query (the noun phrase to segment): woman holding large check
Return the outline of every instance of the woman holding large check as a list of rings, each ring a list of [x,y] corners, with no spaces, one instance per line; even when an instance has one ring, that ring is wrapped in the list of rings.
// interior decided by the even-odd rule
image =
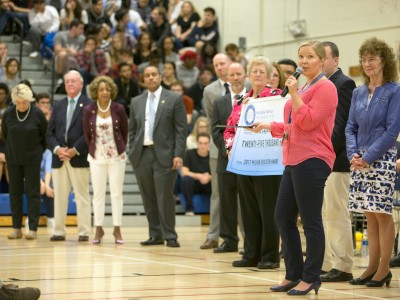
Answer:
[[[279,234],[274,219],[274,213],[281,177],[280,175],[258,176],[252,176],[238,175],[239,198],[245,235],[244,244],[244,253],[242,259],[233,262],[233,267],[257,267],[260,269],[272,269],[279,268],[280,264],[279,249]],[[246,96],[246,98],[262,98],[281,94],[281,89],[274,89],[266,86],[272,74],[273,68],[270,62],[265,57],[259,56],[253,59],[248,66],[247,71],[253,88]],[[235,100],[234,106],[231,114],[227,122],[228,126],[224,133],[225,144],[228,151],[231,150],[236,132],[235,126],[238,125],[242,108],[242,102]]]
[[[253,131],[270,130],[273,137],[282,137],[284,171],[278,197],[275,213],[275,218],[283,243],[283,251],[286,269],[285,279],[277,286],[270,287],[273,292],[286,292],[290,295],[305,295],[314,289],[317,295],[321,283],[319,278],[324,256],[324,233],[321,214],[325,182],[332,169],[335,157],[331,140],[338,98],[336,89],[333,83],[325,77],[322,69],[325,59],[325,50],[323,45],[316,41],[310,41],[301,45],[298,50],[298,64],[303,68],[307,83],[297,91],[297,79],[291,75],[286,82],[291,98],[285,105],[284,114],[284,122],[258,123]],[[306,259],[303,263],[302,248],[297,223],[298,212],[300,213],[306,239]]]

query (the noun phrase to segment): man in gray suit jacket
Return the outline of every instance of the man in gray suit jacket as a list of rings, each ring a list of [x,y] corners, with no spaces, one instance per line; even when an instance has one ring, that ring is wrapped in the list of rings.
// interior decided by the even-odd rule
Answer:
[[[175,199],[173,195],[174,184],[178,168],[182,166],[185,147],[187,130],[185,109],[183,104],[182,97],[161,87],[161,74],[155,66],[147,66],[143,73],[145,85],[148,91],[132,99],[130,107],[129,142],[129,158],[136,176],[149,225],[149,239],[140,243],[144,246],[161,245],[166,239],[168,247],[180,247],[175,229]]]
[[[218,176],[216,172],[217,168],[218,149],[213,141],[210,146],[210,168],[212,176],[212,192],[210,202],[210,223],[206,241],[199,247],[202,249],[212,249],[218,247],[219,233],[219,227],[220,223],[219,218],[220,204],[218,190],[219,192],[218,183]],[[230,86],[228,82],[228,69],[231,62],[228,56],[218,52],[213,59],[213,65],[218,78],[204,89],[204,102],[207,116],[211,125],[211,121],[213,116],[213,104],[214,100],[230,93]]]

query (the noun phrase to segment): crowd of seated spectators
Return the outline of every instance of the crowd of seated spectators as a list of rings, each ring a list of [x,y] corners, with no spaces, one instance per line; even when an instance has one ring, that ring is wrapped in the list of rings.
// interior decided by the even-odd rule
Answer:
[[[43,59],[45,63],[49,56],[46,49],[50,48],[54,51],[56,59],[55,70],[57,78],[56,93],[66,93],[63,84],[63,76],[68,70],[75,69],[81,73],[85,81],[84,94],[87,90],[87,87],[96,76],[107,75],[113,78],[121,87],[118,100],[126,105],[130,103],[129,99],[145,90],[142,73],[147,65],[157,65],[163,76],[163,86],[168,89],[176,81],[182,82],[184,87],[183,94],[187,95],[194,106],[195,116],[204,115],[202,104],[202,94],[205,86],[216,79],[212,59],[220,50],[218,21],[215,10],[211,7],[206,7],[202,12],[198,11],[191,1],[173,0],[126,0],[120,1],[86,0],[82,1],[72,0],[1,0],[0,17],[0,34],[13,33],[14,27],[9,25],[11,19],[16,18],[21,19],[24,29],[24,40],[31,44],[25,43],[31,52],[29,56],[33,59]],[[20,67],[18,60],[8,61],[2,53],[2,45],[0,42],[0,81],[8,84],[10,89],[20,81],[18,73]],[[230,43],[224,49],[233,61],[237,61],[245,66],[247,62],[235,44]],[[129,82],[134,82],[137,88],[132,88],[132,83],[128,83],[127,79],[123,79],[126,90],[122,91],[120,75],[127,74],[127,66],[123,65],[124,73],[120,70],[122,61],[130,66],[131,77]]]

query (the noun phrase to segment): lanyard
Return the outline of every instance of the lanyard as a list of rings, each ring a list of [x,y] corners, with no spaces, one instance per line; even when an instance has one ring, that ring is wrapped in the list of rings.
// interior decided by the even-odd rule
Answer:
[[[323,71],[322,73],[317,76],[308,86],[306,85],[304,86],[300,92],[302,94],[313,85],[317,82],[325,75]],[[292,111],[291,109],[290,114],[288,120],[288,124],[291,124],[291,117]]]

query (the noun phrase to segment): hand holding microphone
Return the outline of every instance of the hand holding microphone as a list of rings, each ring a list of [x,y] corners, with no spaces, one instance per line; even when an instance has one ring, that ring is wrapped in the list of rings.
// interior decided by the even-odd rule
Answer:
[[[288,84],[289,85],[296,85],[297,87],[297,81],[295,81],[289,77],[286,82],[287,85],[284,88],[281,94],[282,97],[284,97],[288,94],[289,90]],[[303,72],[304,71],[302,67],[297,67],[295,73],[294,72],[293,77],[297,80],[299,77]]]

